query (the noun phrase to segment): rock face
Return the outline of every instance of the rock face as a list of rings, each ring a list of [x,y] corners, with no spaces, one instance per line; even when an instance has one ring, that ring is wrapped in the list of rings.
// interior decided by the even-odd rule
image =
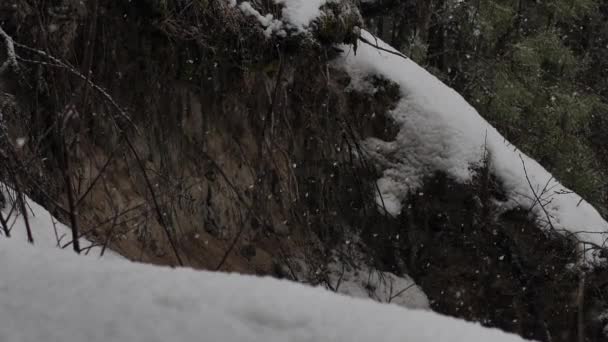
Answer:
[[[24,163],[0,165],[0,178],[11,181],[11,172],[17,169],[24,175],[17,180],[28,194],[68,224],[71,218],[68,190],[74,193],[78,227],[88,238],[107,245],[128,258],[145,262],[271,275],[334,288],[344,263],[358,277],[357,269],[411,276],[428,296],[432,309],[499,327],[539,340],[570,341],[575,336],[577,275],[567,270],[574,258],[566,242],[540,232],[525,213],[500,213],[493,204],[501,197],[500,185],[481,175],[469,184],[457,184],[443,174],[426,178],[422,197],[412,193],[411,206],[396,218],[385,213],[376,203],[378,171],[367,159],[359,143],[369,136],[391,141],[398,130],[384,114],[395,105],[400,95],[394,84],[382,79],[371,80],[377,91],[370,95],[349,88],[350,77],[333,63],[339,44],[356,42],[361,19],[354,2],[327,3],[323,16],[312,24],[312,34],[266,37],[262,25],[225,1],[59,1],[51,7],[37,1],[27,0],[5,8],[0,5],[0,22],[16,41],[49,54],[20,47],[21,71],[0,76],[0,104],[10,143],[26,136],[27,144],[15,151]],[[583,311],[589,316],[589,339],[602,328],[590,318],[606,303],[599,299],[608,284],[598,269],[587,280],[598,292],[589,291]],[[281,17],[280,7],[272,5],[259,11]],[[500,292],[497,300],[485,301]]]

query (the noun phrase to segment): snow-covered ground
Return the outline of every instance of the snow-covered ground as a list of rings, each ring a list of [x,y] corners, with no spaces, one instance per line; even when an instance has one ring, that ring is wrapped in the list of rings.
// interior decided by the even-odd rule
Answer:
[[[68,249],[56,248],[69,242],[70,229],[55,220],[50,213],[30,199],[26,199],[35,245],[27,244],[23,216],[11,210],[10,200],[2,211],[5,218],[10,213],[11,238],[0,237],[0,259],[3,265],[0,280],[0,341],[20,342],[139,341],[319,341],[391,341],[430,342],[488,341],[509,342],[524,341],[517,336],[430,312],[406,309],[397,305],[428,309],[428,299],[411,279],[387,273],[356,271],[349,268],[334,273],[332,284],[341,293],[394,304],[380,304],[373,301],[346,297],[321,288],[314,288],[287,281],[239,275],[170,268],[133,263],[108,252],[103,259],[79,256]],[[91,243],[82,239],[83,247]],[[98,247],[90,255],[98,255]]]
[[[342,294],[357,298],[367,298],[382,303],[391,303],[404,307],[414,309],[430,309],[430,304],[426,295],[420,287],[416,284],[412,278],[407,275],[399,276],[389,272],[383,272],[367,267],[361,262],[357,270],[349,265],[336,262],[329,265],[329,283],[326,288]]]
[[[329,289],[339,293],[359,298],[367,298],[383,303],[393,303],[404,307],[425,309],[429,308],[428,299],[420,287],[407,275],[400,277],[388,272],[381,272],[364,267],[355,271],[350,266],[343,268],[336,263],[330,266],[330,285]],[[73,250],[70,244],[72,240],[71,229],[58,221],[44,208],[25,195],[27,211],[35,246],[63,248],[69,250]],[[8,224],[12,241],[27,241],[26,227],[23,215],[13,208],[15,197],[14,192],[9,193],[3,192],[5,198],[10,199],[4,209],[0,209],[4,218],[9,220]],[[83,254],[97,257],[101,256],[103,246],[94,243],[84,238],[80,238],[80,245],[83,250]],[[103,258],[121,259],[120,255],[106,247],[103,253]],[[4,232],[0,229],[0,237],[5,236]],[[0,188],[4,187],[0,182]]]
[[[14,342],[147,341],[335,341],[398,341],[423,342],[494,341],[514,342],[523,340],[517,336],[425,311],[406,309],[397,305],[428,309],[428,299],[410,278],[363,270],[343,269],[336,264],[331,283],[338,292],[365,299],[350,298],[326,290],[275,279],[162,267],[134,263],[108,252],[103,259],[76,255],[69,249],[56,248],[70,241],[70,229],[55,220],[49,212],[26,197],[30,222],[35,244],[27,244],[23,215],[16,215],[9,200],[2,212],[5,218],[10,213],[11,238],[0,236],[0,259],[2,263],[0,285],[0,341]],[[99,251],[97,246],[90,254],[97,256]],[[379,304],[368,298],[393,304]],[[81,239],[84,247],[91,243]]]
[[[465,342],[476,341],[509,342],[523,341],[520,337],[426,311],[409,310],[393,305],[389,305],[337,295],[323,289],[308,287],[287,281],[239,275],[196,271],[189,269],[176,269],[132,263],[125,260],[97,260],[78,256],[69,251],[30,245],[11,239],[1,238],[0,243],[0,259],[3,265],[0,280],[0,341],[15,342],[87,342],[127,341],[131,342],[202,341],[278,341],[354,341]]]
[[[332,281],[338,292],[393,304],[380,304],[368,299],[357,299],[336,294],[322,288],[315,288],[276,279],[179,269],[133,263],[110,252],[102,259],[77,255],[68,249],[56,248],[69,242],[70,229],[54,220],[50,213],[30,199],[26,199],[35,245],[27,244],[23,215],[16,215],[9,200],[2,212],[5,218],[10,213],[11,238],[0,236],[0,259],[2,263],[0,285],[0,341],[14,342],[147,341],[266,341],[402,341],[406,339],[411,342],[472,341],[514,342],[523,340],[517,336],[430,312],[406,309],[397,305],[421,308],[428,308],[427,296],[408,278],[386,273],[358,271],[347,268],[339,272],[337,264]],[[91,243],[82,239],[83,247]],[[90,255],[98,255],[98,248]]]

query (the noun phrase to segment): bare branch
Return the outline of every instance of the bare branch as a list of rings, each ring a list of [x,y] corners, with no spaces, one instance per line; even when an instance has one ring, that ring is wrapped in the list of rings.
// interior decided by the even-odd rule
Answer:
[[[408,57],[398,52],[393,51],[382,47],[378,45],[371,42],[365,38],[361,37],[359,37],[359,40],[368,45],[376,49],[395,55],[407,60],[408,59],[410,59]]]
[[[12,68],[17,71],[19,67],[17,61],[17,56],[15,50],[15,45],[13,40],[11,36],[6,33],[0,25],[0,36],[4,41],[7,54],[7,59],[0,67],[0,75],[7,71],[10,68]]]
[[[2,208],[0,208],[0,223],[2,230],[4,233],[6,237],[10,237],[10,231],[8,227],[7,220],[6,221],[3,214],[1,211]]]
[[[549,225],[553,231],[557,231],[556,230],[552,222],[550,214],[548,212],[543,204],[541,199],[538,195],[529,177],[523,157],[522,158],[521,153],[519,156],[521,160],[524,171],[525,177],[532,192],[536,200],[540,206],[546,217]]]

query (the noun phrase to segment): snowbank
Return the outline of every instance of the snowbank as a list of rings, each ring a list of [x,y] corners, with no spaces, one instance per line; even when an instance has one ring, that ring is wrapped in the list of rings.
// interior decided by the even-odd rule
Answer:
[[[2,264],[0,283],[0,341],[22,342],[139,341],[151,342],[182,341],[281,341],[358,341],[461,342],[480,341],[507,342],[524,341],[519,337],[426,311],[409,310],[394,306],[340,296],[319,288],[313,288],[275,279],[167,268],[132,263],[122,260],[100,260],[79,257],[67,251],[32,247],[9,239],[0,239],[0,257]]]
[[[388,114],[400,128],[395,141],[388,142],[377,139],[366,140],[367,149],[385,168],[383,176],[378,182],[383,201],[390,213],[399,214],[408,191],[419,188],[423,176],[438,170],[444,171],[459,181],[465,182],[471,178],[470,165],[481,161],[485,153],[489,153],[490,165],[494,174],[498,176],[513,203],[527,208],[532,207],[540,220],[547,220],[547,214],[556,230],[567,235],[573,235],[590,245],[604,246],[608,237],[608,224],[595,209],[578,195],[563,186],[539,164],[513,146],[493,127],[488,123],[457,93],[411,60],[379,50],[366,44],[361,44],[356,54],[348,47],[338,64],[342,65],[353,78],[352,86],[361,90],[373,91],[367,79],[372,75],[381,76],[398,84],[401,88],[402,98],[395,109]],[[396,51],[367,32],[362,32],[362,37],[390,51]],[[541,194],[546,213],[536,200]],[[589,257],[597,261],[597,255],[588,252]]]

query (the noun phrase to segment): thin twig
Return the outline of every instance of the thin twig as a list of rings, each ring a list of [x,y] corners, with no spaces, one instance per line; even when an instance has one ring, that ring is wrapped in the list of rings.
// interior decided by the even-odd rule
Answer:
[[[2,208],[0,208],[0,223],[2,227],[2,229],[6,237],[10,237],[10,231],[8,227],[7,221],[6,221],[2,212],[1,211]]]
[[[15,46],[35,53],[52,61],[54,64],[38,61],[17,57],[21,61],[34,64],[38,64],[66,69],[67,71],[83,80],[87,83],[114,107],[117,111],[121,118],[130,123],[133,128],[138,132],[137,128],[128,115],[116,102],[110,94],[104,89],[90,80],[88,76],[84,75],[73,67],[52,56],[41,50],[36,49],[14,42]]]
[[[533,186],[528,174],[523,157],[522,158],[521,153],[519,156],[521,160],[524,171],[525,177],[532,192],[538,203],[539,203],[542,210],[546,216],[549,225],[554,232],[556,230],[552,222],[550,214],[548,212],[534,189],[534,186]]]
[[[368,45],[379,50],[398,56],[404,59],[408,60],[409,58],[401,53],[384,48],[367,40],[367,39],[360,36],[359,39],[359,40]]]
[[[72,182],[70,174],[70,162],[67,147],[66,139],[65,134],[62,134],[61,139],[62,139],[63,155],[63,166],[62,171],[64,179],[64,184],[67,192],[69,212],[70,226],[72,234],[73,244],[72,243],[73,249],[79,255],[81,251],[80,247],[79,234],[79,230],[76,209],[77,211],[74,195],[74,187],[72,186]]]
[[[153,186],[147,172],[144,164],[136,149],[127,135],[123,135],[127,144],[133,155],[139,168],[141,171],[144,178],[145,183],[152,199],[157,216],[158,221],[165,233],[174,253],[179,265],[184,266],[183,260],[180,257],[176,243],[173,239],[172,235],[168,226],[165,220]]]
[[[394,295],[390,297],[389,303],[393,301],[392,300],[398,297],[402,294],[404,293],[415,286],[417,285],[414,283],[411,284],[403,289],[399,291]]]
[[[585,342],[585,314],[584,310],[585,292],[585,282],[586,278],[585,271],[581,268],[579,272],[579,282],[577,292],[577,330],[578,342]],[[579,255],[579,263],[582,265],[585,255],[584,246],[579,245],[577,249],[581,249]]]
[[[14,46],[15,46],[14,42],[11,36],[6,33],[0,25],[0,35],[4,40],[6,47],[7,59],[0,67],[0,74],[2,74],[11,67],[18,71],[17,55],[16,55]]]
[[[109,165],[113,159],[117,150],[118,150],[118,145],[111,153],[107,160],[102,167],[96,176],[90,183],[86,190],[84,192],[79,198],[76,202],[76,207],[79,207],[81,204],[86,198],[90,192],[94,187],[99,179],[102,177],[105,172],[106,169]]]
[[[240,238],[245,230],[245,223],[244,225],[242,214],[241,217],[241,222],[239,231],[233,240],[231,244],[225,253],[220,261],[220,263],[216,266],[215,271],[219,271],[224,264],[231,253],[240,239]],[[250,211],[247,215],[249,216]]]

